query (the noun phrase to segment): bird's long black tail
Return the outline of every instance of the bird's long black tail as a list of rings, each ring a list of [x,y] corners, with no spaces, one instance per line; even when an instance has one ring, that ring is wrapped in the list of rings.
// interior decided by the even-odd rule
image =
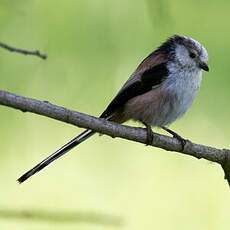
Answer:
[[[17,181],[20,183],[24,182],[26,180],[33,175],[38,172],[63,155],[79,144],[87,139],[96,133],[92,130],[86,130],[79,135],[63,146],[55,152],[45,159],[38,164],[33,168],[21,176]]]

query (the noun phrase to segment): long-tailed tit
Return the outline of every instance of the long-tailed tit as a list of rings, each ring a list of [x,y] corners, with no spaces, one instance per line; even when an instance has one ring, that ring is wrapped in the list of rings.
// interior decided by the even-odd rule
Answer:
[[[151,143],[154,134],[150,126],[162,128],[171,134],[181,142],[183,148],[185,144],[185,139],[166,127],[184,114],[188,110],[197,94],[202,80],[202,70],[208,71],[208,54],[205,48],[197,41],[189,37],[184,36],[174,35],[167,40],[158,48],[143,60],[102,114],[100,118],[119,123],[123,123],[131,119],[142,122],[147,127],[147,144]],[[73,148],[96,133],[92,130],[86,130],[73,139],[19,178],[18,180],[21,184],[30,177]]]

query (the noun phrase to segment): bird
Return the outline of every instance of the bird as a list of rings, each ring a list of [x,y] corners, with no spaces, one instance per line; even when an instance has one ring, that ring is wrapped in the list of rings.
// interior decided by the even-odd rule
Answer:
[[[175,138],[179,140],[183,149],[187,141],[175,132],[167,127],[183,115],[189,109],[198,93],[201,84],[203,71],[209,71],[208,62],[208,53],[205,47],[199,42],[191,37],[180,35],[172,35],[155,50],[146,57],[138,66],[132,75],[128,79],[111,102],[100,116],[103,119],[121,124],[129,120],[138,121],[145,125],[147,133],[146,144],[151,144],[155,133],[152,131],[152,127],[162,128],[169,133]],[[75,147],[89,138],[97,132],[87,129],[28,171],[18,179],[19,184],[23,182]]]

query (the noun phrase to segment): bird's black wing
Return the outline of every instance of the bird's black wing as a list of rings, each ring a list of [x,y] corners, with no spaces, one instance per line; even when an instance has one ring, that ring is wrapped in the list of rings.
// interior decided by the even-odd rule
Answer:
[[[101,115],[100,117],[103,118],[107,118],[115,112],[125,104],[128,100],[137,96],[145,93],[151,90],[152,88],[157,86],[161,84],[167,76],[168,74],[168,70],[165,62],[159,64],[149,68],[143,71],[136,71],[132,76],[126,83],[116,96],[111,102],[106,109]]]

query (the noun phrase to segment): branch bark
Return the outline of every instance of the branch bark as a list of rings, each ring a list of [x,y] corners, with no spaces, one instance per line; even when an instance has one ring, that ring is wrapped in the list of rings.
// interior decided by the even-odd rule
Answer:
[[[20,110],[24,112],[29,112],[58,120],[67,123],[83,128],[91,129],[99,133],[108,135],[112,137],[117,137],[141,143],[145,144],[147,135],[144,128],[131,127],[110,122],[103,119],[98,118],[62,107],[57,105],[52,104],[47,101],[42,101],[35,99],[30,98],[17,95],[6,91],[0,90],[0,105],[8,106],[9,107]],[[177,139],[167,136],[155,133],[151,146],[161,148],[166,150],[180,153],[192,156],[199,159],[203,158],[210,161],[215,162],[221,165],[225,173],[225,177],[230,185],[230,150],[226,149],[219,149],[212,147],[194,143],[188,140],[183,150],[181,148],[181,143]]]
[[[29,55],[36,56],[40,58],[45,59],[47,58],[47,54],[44,54],[42,53],[38,50],[34,50],[32,51],[19,48],[16,48],[1,42],[0,43],[0,47],[7,50],[11,52],[14,52],[19,53],[25,55]]]

